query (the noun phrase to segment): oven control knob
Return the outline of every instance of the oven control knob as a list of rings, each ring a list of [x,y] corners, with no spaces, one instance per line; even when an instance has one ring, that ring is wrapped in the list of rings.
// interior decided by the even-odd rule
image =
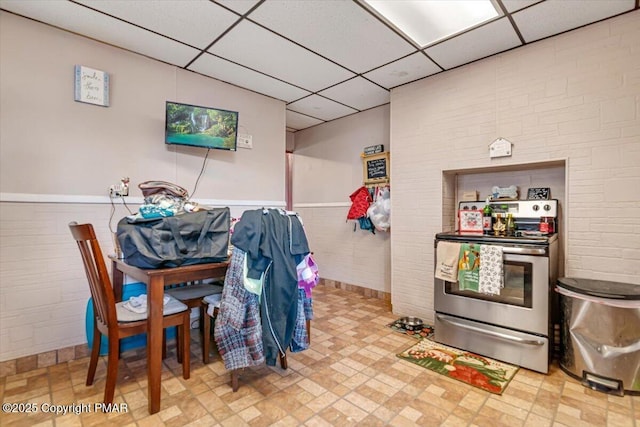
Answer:
[[[539,209],[539,205],[533,205],[533,207],[532,207],[534,211],[538,211]]]
[[[473,210],[477,210],[477,208],[474,204],[471,208]]]
[[[547,211],[551,210],[551,206],[547,204],[545,204],[543,208],[546,212]]]

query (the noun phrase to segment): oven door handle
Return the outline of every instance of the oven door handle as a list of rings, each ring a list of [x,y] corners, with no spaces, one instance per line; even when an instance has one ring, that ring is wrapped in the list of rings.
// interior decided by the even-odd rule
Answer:
[[[503,253],[507,254],[511,254],[534,255],[546,255],[546,249],[542,248],[534,248],[512,247],[503,247]]]
[[[540,346],[544,345],[544,342],[541,340],[530,339],[526,339],[502,333],[498,332],[485,330],[480,328],[469,325],[459,323],[452,320],[447,316],[436,314],[437,318],[442,321],[463,329],[471,330],[471,331],[490,336],[507,341],[518,342],[516,343],[522,344]]]

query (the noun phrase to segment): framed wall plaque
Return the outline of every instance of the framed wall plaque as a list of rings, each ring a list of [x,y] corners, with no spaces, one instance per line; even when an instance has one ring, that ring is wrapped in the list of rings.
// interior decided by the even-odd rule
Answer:
[[[74,94],[76,101],[107,107],[109,106],[109,76],[106,72],[79,65],[76,65],[74,71],[75,79]]]

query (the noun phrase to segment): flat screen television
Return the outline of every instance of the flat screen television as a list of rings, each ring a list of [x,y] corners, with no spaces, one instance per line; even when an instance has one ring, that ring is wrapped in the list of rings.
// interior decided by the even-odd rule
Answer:
[[[166,101],[165,143],[170,144],[236,151],[237,146],[238,112],[174,102]]]

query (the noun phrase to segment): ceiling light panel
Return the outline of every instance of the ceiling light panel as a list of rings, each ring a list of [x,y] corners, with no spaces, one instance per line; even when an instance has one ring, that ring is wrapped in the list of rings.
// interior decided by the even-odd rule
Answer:
[[[189,0],[187,8],[185,2],[178,0],[151,0],[139,1],[117,0],[76,0],[81,3],[122,19],[201,49],[205,48],[235,22],[239,19],[237,15],[207,0]]]
[[[436,63],[447,69],[453,68],[521,45],[521,42],[507,18],[503,18],[438,44],[424,50]]]
[[[326,121],[335,119],[347,115],[358,112],[356,110],[320,96],[316,95],[313,95],[287,105],[287,108],[300,113]]]
[[[424,47],[500,16],[497,10],[490,0],[433,0],[425,1],[421,0],[407,1],[365,0],[374,10],[415,42],[419,46]]]
[[[537,40],[582,26],[622,13],[632,10],[635,6],[635,0],[574,0],[552,1],[548,0],[523,10],[512,15],[525,40],[529,42]]]
[[[389,102],[389,91],[385,90],[365,79],[361,77],[357,77],[322,91],[319,94],[359,110],[364,110],[382,105]]]
[[[342,65],[347,68],[358,73],[366,72],[384,63],[390,62],[417,50],[413,46],[353,1],[296,1],[286,0],[284,1],[269,1],[262,4],[250,14],[249,18],[273,30],[287,38],[294,40],[311,50]]]
[[[1,4],[2,8],[49,24],[82,35],[172,64],[179,66],[185,66],[199,51],[148,31],[144,30],[108,16],[68,1],[52,0],[31,0],[27,1],[15,0],[4,0]]]
[[[442,70],[421,52],[417,52],[404,58],[376,69],[363,76],[388,89],[440,72]]]
[[[273,78],[230,62],[207,53],[205,53],[191,64],[187,69],[245,88],[251,88],[251,90],[288,102],[310,95],[310,92],[306,91]]]
[[[224,57],[253,69],[258,69],[267,74],[307,90],[315,92],[338,82],[346,80],[354,76],[355,74],[287,40],[248,21],[243,21],[209,49],[211,53]]]

